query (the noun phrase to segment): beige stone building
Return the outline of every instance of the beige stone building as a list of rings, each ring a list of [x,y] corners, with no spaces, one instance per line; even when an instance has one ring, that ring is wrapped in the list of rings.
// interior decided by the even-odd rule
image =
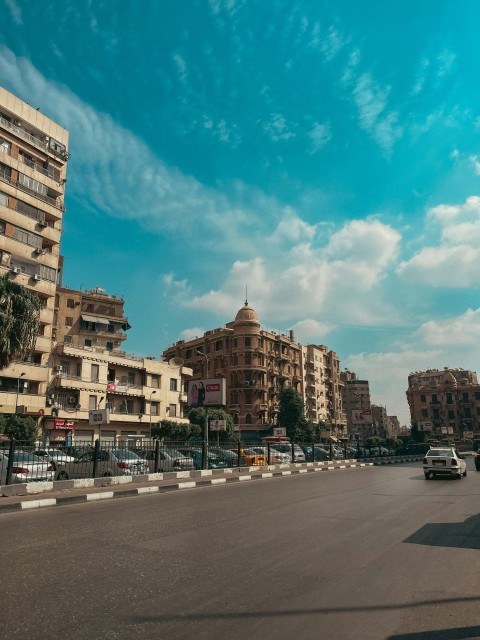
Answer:
[[[310,371],[317,378],[309,405],[309,419],[316,423],[323,416],[339,428],[342,424],[341,401],[339,390],[339,362],[334,353],[321,346],[308,349],[295,342],[293,331],[286,335],[262,329],[257,313],[247,302],[237,313],[234,321],[228,323],[223,327],[208,331],[202,336],[187,341],[181,340],[164,351],[164,359],[179,357],[193,369],[193,378],[224,378],[226,387],[226,410],[231,413],[236,427],[241,433],[265,431],[271,427],[278,426],[279,396],[282,386],[289,385],[296,389],[305,401],[305,385],[311,381]],[[316,361],[318,372],[314,371]],[[312,406],[315,397],[315,410]]]
[[[406,392],[412,423],[417,425],[419,429],[436,438],[449,437],[459,438],[464,437],[480,437],[480,386],[478,382],[476,373],[459,368],[455,369],[446,367],[440,370],[433,369],[411,373],[408,378],[408,388]]]
[[[345,411],[349,434],[358,434],[361,440],[362,440],[374,434],[374,426],[370,393],[369,384],[368,380],[358,379],[356,373],[347,370],[343,370],[340,375],[343,383],[342,389],[343,401],[343,406]]]
[[[62,264],[60,257],[60,240],[61,236],[68,154],[68,132],[34,108],[0,87],[0,274],[8,273],[11,279],[33,291],[42,300],[43,306],[40,315],[40,330],[34,351],[28,361],[14,364],[0,372],[0,402],[2,413],[14,413],[20,405],[23,412],[39,417],[44,413],[46,392],[50,377],[50,365],[56,284]]]
[[[51,362],[53,374],[47,392],[47,409],[43,424],[45,435],[51,439],[64,439],[66,434],[72,433],[75,440],[117,440],[130,435],[132,439],[149,438],[152,425],[163,419],[180,422],[188,422],[184,415],[187,397],[183,392],[184,380],[193,372],[187,367],[149,357],[136,357],[121,350],[130,324],[124,314],[124,299],[118,296],[106,294],[105,289],[97,288],[90,291],[79,291],[58,287],[56,295],[55,320],[55,340]],[[90,410],[108,409],[109,424],[90,424]]]
[[[347,432],[346,416],[343,407],[342,395],[343,383],[340,376],[340,362],[336,353],[330,350],[324,345],[310,344],[302,347],[302,375],[304,399],[307,420],[311,424],[325,423],[331,426],[332,435],[344,437]]]

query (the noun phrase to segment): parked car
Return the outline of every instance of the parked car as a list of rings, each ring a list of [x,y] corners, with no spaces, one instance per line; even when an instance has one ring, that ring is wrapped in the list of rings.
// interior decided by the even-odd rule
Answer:
[[[467,474],[465,457],[459,455],[455,448],[439,447],[431,447],[423,459],[423,467],[425,478],[428,480],[438,475],[447,475],[458,479]]]
[[[177,450],[172,448],[165,449],[161,448],[159,452],[158,472],[171,472],[192,470],[195,468],[193,458],[184,454]],[[145,451],[137,452],[141,457],[147,461],[149,471],[154,473],[155,467],[155,462],[156,452],[151,450],[149,451]]]
[[[148,463],[137,454],[127,449],[99,450],[97,464],[97,477],[103,477],[125,475],[134,475],[148,473]],[[66,480],[72,478],[89,478],[93,477],[94,460],[95,451],[91,450],[86,452],[78,458],[71,462],[67,462],[59,463],[55,476],[55,480]]]
[[[476,470],[476,471],[480,471],[480,448],[474,455],[473,457]]]
[[[44,450],[37,450],[32,453],[38,457],[55,463],[55,465],[66,462],[71,462],[75,460],[75,457],[68,454],[62,450],[54,449],[48,449]]]
[[[270,464],[289,464],[291,461],[291,455],[280,451],[274,447],[270,445]],[[258,454],[263,455],[268,463],[268,453],[269,451],[267,446],[254,446],[250,448]]]
[[[330,453],[325,449],[321,447],[317,446],[311,446],[303,445],[301,447],[305,455],[305,459],[307,462],[316,461],[327,461],[331,460]]]
[[[246,462],[244,457],[240,453],[240,465],[238,465],[238,451],[223,448],[213,446],[215,447],[209,447],[209,451],[220,458],[226,461],[228,467],[245,466]]]
[[[196,470],[199,470],[203,468],[203,454],[201,449],[191,448],[193,449],[186,448],[182,448],[178,450],[183,454],[192,458]],[[207,457],[208,469],[213,469],[226,468],[229,466],[227,462],[224,458],[221,458],[212,452],[208,452]]]
[[[40,481],[53,481],[55,473],[53,464],[46,460],[42,460],[35,456],[30,452],[16,451],[13,456],[11,483],[24,483]],[[9,457],[8,452],[0,452],[0,484],[6,484],[7,469]]]
[[[74,458],[78,458],[85,453],[89,451],[93,450],[93,447],[89,445],[80,446],[78,445],[70,445],[62,448],[61,451],[65,453],[65,454]]]
[[[263,466],[267,465],[267,456],[265,452],[257,452],[254,448],[250,447],[239,450],[241,454],[245,460],[246,466]]]
[[[299,445],[295,444],[293,451],[293,462],[305,462],[305,454]],[[290,460],[288,461],[292,462],[292,445],[287,443],[275,443],[275,449],[281,452],[289,454]]]

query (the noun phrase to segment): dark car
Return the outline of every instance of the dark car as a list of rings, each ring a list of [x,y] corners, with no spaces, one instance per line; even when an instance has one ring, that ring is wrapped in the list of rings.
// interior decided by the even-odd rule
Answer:
[[[203,455],[201,449],[191,449],[179,448],[179,451],[183,454],[193,459],[194,466],[196,470],[202,470]],[[208,455],[208,469],[212,469],[227,468],[229,465],[225,459],[218,456],[213,453],[209,452]]]
[[[480,471],[480,448],[474,455],[473,457],[476,470],[476,471]]]
[[[305,459],[307,462],[316,461],[330,461],[332,458],[329,452],[325,448],[318,446],[313,446],[314,454],[312,451],[312,447],[310,446],[301,445],[302,450],[303,450],[305,455]]]

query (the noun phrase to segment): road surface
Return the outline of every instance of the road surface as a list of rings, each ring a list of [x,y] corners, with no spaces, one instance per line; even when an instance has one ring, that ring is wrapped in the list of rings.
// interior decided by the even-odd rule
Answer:
[[[0,639],[14,640],[139,639],[174,640],[207,639],[238,640],[310,640],[327,639],[452,640],[456,638],[480,638],[480,476],[469,459],[467,479],[425,481],[420,463],[307,474],[121,500],[1,515]]]

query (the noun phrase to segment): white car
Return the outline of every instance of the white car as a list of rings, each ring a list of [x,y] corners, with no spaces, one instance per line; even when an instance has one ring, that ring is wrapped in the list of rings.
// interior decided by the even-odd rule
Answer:
[[[36,456],[29,452],[21,451],[16,451],[13,457],[11,483],[24,483],[42,481],[54,481],[54,466],[47,460],[41,460]],[[0,452],[0,485],[5,484],[7,473],[7,468],[9,456],[6,452]]]
[[[423,467],[425,478],[428,480],[438,475],[450,476],[459,479],[463,476],[467,476],[466,461],[454,448],[448,447],[432,447],[427,452],[423,460]]]

